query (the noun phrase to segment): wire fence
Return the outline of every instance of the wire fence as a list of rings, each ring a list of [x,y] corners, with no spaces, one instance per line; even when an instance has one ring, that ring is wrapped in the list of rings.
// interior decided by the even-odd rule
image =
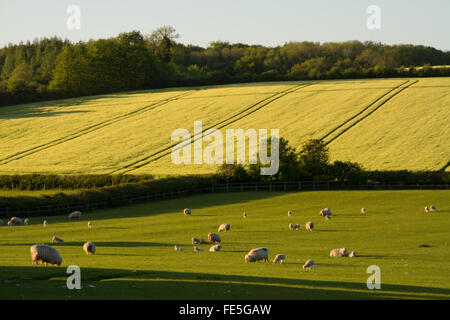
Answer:
[[[413,184],[380,184],[376,183],[372,184],[351,184],[331,182],[326,181],[324,182],[298,181],[296,182],[271,182],[235,183],[213,184],[209,187],[206,187],[194,189],[178,190],[170,192],[165,192],[145,194],[136,196],[111,198],[107,200],[81,203],[75,203],[24,208],[0,208],[0,217],[8,219],[14,216],[25,217],[48,216],[68,214],[74,211],[80,211],[84,212],[89,211],[123,206],[156,200],[160,200],[198,194],[233,192],[263,191],[274,192],[324,191],[355,190],[444,190],[449,188],[448,184],[433,184],[427,185]]]

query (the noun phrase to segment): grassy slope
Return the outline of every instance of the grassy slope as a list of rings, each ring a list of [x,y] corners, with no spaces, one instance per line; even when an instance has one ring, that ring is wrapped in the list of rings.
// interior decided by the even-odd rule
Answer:
[[[80,221],[68,221],[66,217],[51,217],[47,228],[42,227],[43,218],[33,218],[30,226],[0,227],[0,298],[57,299],[81,298],[214,299],[224,298],[239,299],[326,299],[415,298],[450,299],[450,271],[448,233],[450,222],[449,191],[353,191],[349,192],[329,192],[279,193],[257,192],[204,195],[87,213]],[[64,258],[62,267],[31,267],[29,248],[33,243],[48,243],[53,235],[63,238],[66,243],[54,245]],[[206,252],[194,253],[190,241],[192,236],[205,238],[208,232],[214,232],[220,223],[231,223],[231,231],[222,234],[223,251],[215,253],[208,252],[208,245],[201,245]],[[245,264],[243,257],[249,249],[262,246],[268,247],[271,260],[278,252],[287,254],[287,265],[276,265],[263,263]],[[80,265],[82,272],[82,291],[65,289],[66,267],[72,264]],[[366,267],[374,264],[381,268],[382,290],[374,292],[366,289]],[[330,249],[344,246],[360,255],[356,258],[332,258],[328,256]],[[97,253],[91,257],[82,252],[82,243],[89,240],[97,244]],[[335,215],[329,222],[318,216],[319,208],[330,207]],[[308,272],[301,270],[302,264],[309,258],[315,259],[318,269]],[[424,213],[423,206],[435,204],[440,212],[429,214]],[[315,221],[316,229],[310,233],[304,229],[305,221]],[[288,231],[288,223],[299,223],[302,227],[301,231]],[[186,218],[182,213],[184,207],[192,207],[193,215]],[[185,252],[174,252],[174,244],[184,246]],[[369,212],[365,216],[358,212],[363,205]],[[87,229],[87,220],[93,221],[94,229]],[[249,214],[246,220],[241,217],[244,210]],[[293,210],[293,217],[287,217],[287,210]]]
[[[230,118],[223,128],[279,128],[281,135],[298,147],[308,138],[319,138],[363,109],[382,95],[409,79],[372,79],[331,81],[305,82],[267,83],[220,86],[149,91],[73,99],[3,108],[0,112],[0,173],[52,172],[63,173],[105,173],[114,171],[166,148],[171,146],[170,135],[177,127],[192,130],[194,120],[202,120],[204,126],[221,127],[220,121]],[[330,145],[333,159],[360,161],[367,169],[439,169],[448,161],[450,132],[446,123],[450,121],[448,113],[450,78],[425,78],[403,91],[335,140]],[[215,166],[175,166],[171,162],[169,153],[165,157],[149,163],[142,162],[131,173],[177,174],[213,172]],[[248,114],[243,111],[248,108],[258,111]],[[286,90],[294,90],[288,94],[280,94]]]

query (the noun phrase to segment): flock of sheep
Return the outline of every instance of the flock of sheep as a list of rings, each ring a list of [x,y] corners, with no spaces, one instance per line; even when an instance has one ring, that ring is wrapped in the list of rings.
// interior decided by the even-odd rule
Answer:
[[[41,263],[60,266],[62,262],[62,258],[56,249],[46,244],[34,244],[30,249],[32,263],[35,264]],[[216,233],[209,233],[207,237],[207,241],[194,237],[191,239],[194,246],[194,252],[205,251],[196,245],[203,244],[213,244],[208,251],[213,252],[220,251],[222,247],[221,242],[221,237]],[[244,257],[245,262],[269,261],[269,252],[267,248],[253,248]],[[349,251],[345,248],[336,248],[331,250],[330,257],[356,257],[356,251]],[[7,222],[8,226],[25,225],[29,225],[29,219],[27,218],[24,220],[18,217],[13,217]],[[96,245],[92,242],[85,242],[83,246],[83,251],[87,254],[94,254],[96,250]],[[272,262],[275,264],[286,264],[286,254],[277,254]],[[317,263],[312,259],[308,259],[303,266],[303,270],[315,269]],[[328,208],[320,210],[319,215],[323,217],[327,220],[331,219],[332,211]],[[230,224],[224,223],[218,227],[218,232],[226,232],[231,229]],[[70,219],[81,218],[81,211],[74,211],[67,217]],[[309,231],[313,231],[314,224],[311,220],[305,223],[305,229]],[[437,211],[435,205],[425,206],[425,212]],[[291,223],[288,230],[300,230],[300,225]],[[59,242],[65,241],[53,235],[52,243]],[[183,212],[185,215],[189,216],[193,213],[187,207]],[[184,251],[184,248],[175,245],[175,251]],[[43,225],[45,227],[49,226],[47,220],[44,220]],[[88,228],[92,228],[92,223],[88,220]],[[247,219],[247,213],[245,211],[242,218]],[[366,209],[362,208],[360,213],[365,214]],[[288,216],[292,217],[292,212],[288,210]],[[4,223],[0,218],[0,226]]]

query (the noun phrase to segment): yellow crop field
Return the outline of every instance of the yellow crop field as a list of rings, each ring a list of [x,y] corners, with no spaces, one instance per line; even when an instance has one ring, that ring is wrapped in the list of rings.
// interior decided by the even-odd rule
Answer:
[[[332,160],[348,160],[360,162],[366,169],[441,169],[449,162],[450,153],[450,78],[420,78],[416,79],[371,79],[256,83],[132,92],[77,98],[0,108],[0,174],[31,173],[87,174],[91,173],[172,174],[207,173],[216,171],[215,164],[177,165],[172,162],[170,153],[176,142],[171,141],[171,134],[176,129],[185,128],[193,135],[194,121],[202,121],[204,131],[209,128],[219,128],[225,137],[225,129],[279,129],[280,136],[288,139],[291,145],[298,148],[308,138],[323,138],[330,148]]]

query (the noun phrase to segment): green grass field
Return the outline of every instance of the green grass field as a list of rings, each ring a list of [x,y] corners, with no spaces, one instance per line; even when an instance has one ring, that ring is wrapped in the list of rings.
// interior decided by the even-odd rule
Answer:
[[[308,138],[322,138],[329,143],[332,160],[348,160],[360,162],[366,169],[392,169],[435,170],[443,168],[449,162],[450,138],[450,93],[450,78],[422,78],[418,79],[376,79],[259,83],[132,92],[86,97],[0,108],[0,174],[29,173],[58,173],[62,174],[91,173],[148,173],[158,175],[200,173],[210,173],[216,170],[214,165],[175,166],[171,161],[171,133],[178,128],[187,128],[192,134],[194,120],[202,120],[204,129],[211,127],[219,129],[278,128],[281,135],[297,148]]]
[[[450,299],[450,253],[449,240],[450,191],[324,191],[290,193],[250,192],[201,195],[85,213],[79,221],[69,221],[67,216],[48,217],[49,227],[43,228],[42,223],[46,217],[32,218],[29,226],[0,227],[0,299],[274,299]],[[54,245],[63,256],[61,267],[31,266],[29,247],[36,243],[50,243],[53,235],[65,239],[64,243]],[[208,232],[216,232],[220,223],[230,223],[230,232],[222,233],[222,252],[208,252],[209,245],[200,245],[206,251],[194,253],[190,237],[206,238]],[[270,260],[279,252],[287,255],[287,265],[275,265],[271,263],[244,263],[244,256],[249,250],[258,247],[268,247]],[[66,267],[77,264],[81,269],[82,289],[78,291],[66,289]],[[372,264],[381,268],[381,290],[366,289],[367,269]],[[329,258],[329,250],[340,247],[355,250],[359,256],[355,258]],[[96,255],[88,256],[82,251],[82,243],[93,240],[97,247]],[[329,222],[317,215],[322,207],[329,207],[334,214]],[[315,259],[317,270],[303,271],[301,267],[307,259]],[[424,213],[424,205],[437,205],[438,212]],[[301,223],[301,231],[288,231],[289,223]],[[310,232],[303,227],[307,221],[315,222],[315,229]],[[188,217],[182,214],[184,207],[192,208],[192,216]],[[183,252],[174,251],[174,245],[185,247]],[[87,229],[87,220],[93,221],[93,229]],[[367,214],[359,213],[362,206],[367,208]],[[244,211],[248,213],[248,219],[241,218]],[[287,216],[288,209],[294,213],[292,217]]]

